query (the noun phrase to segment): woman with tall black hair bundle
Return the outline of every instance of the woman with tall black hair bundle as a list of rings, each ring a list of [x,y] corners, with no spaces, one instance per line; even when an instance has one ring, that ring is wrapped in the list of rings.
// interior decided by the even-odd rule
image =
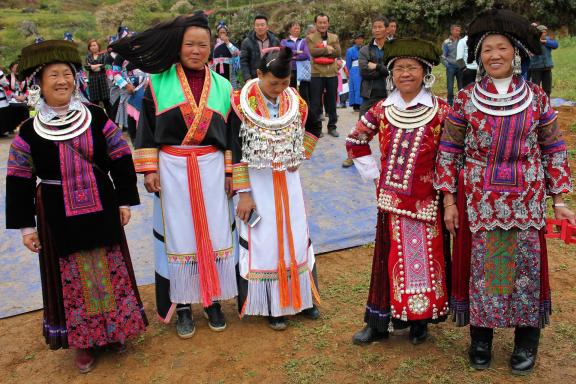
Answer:
[[[229,131],[227,125],[232,88],[230,82],[206,66],[210,52],[210,31],[206,14],[196,13],[159,24],[146,31],[112,44],[111,48],[137,68],[151,75],[144,97],[135,144],[136,171],[145,174],[146,191],[155,193],[154,232],[156,251],[156,297],[158,314],[167,324],[175,311],[178,317],[176,327],[178,335],[182,338],[191,338],[195,331],[195,325],[192,317],[191,304],[201,303],[212,331],[223,331],[227,325],[218,301],[236,297],[235,262],[233,251],[233,240],[227,193],[231,186],[231,177],[227,177],[226,159],[231,159],[231,155],[225,155],[229,140]]]
[[[317,138],[305,132],[304,125],[308,112],[307,105],[294,89],[290,87],[292,51],[288,48],[278,48],[264,56],[257,72],[258,78],[248,81],[241,91],[235,91],[231,102],[235,112],[230,121],[234,131],[233,156],[233,189],[240,194],[237,210],[240,244],[240,254],[238,283],[239,289],[239,306],[241,315],[259,315],[268,317],[270,327],[275,330],[286,330],[285,315],[293,315],[300,312],[310,318],[317,318],[319,313],[313,302],[313,297],[318,298],[314,273],[314,254],[309,235],[303,195],[298,168],[302,161],[311,157]],[[262,219],[255,224],[258,215]]]

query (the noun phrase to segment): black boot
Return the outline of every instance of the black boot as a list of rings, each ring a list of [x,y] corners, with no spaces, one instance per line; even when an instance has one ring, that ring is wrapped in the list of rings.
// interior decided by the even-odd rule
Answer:
[[[389,336],[389,332],[381,332],[376,329],[366,325],[363,329],[355,333],[352,338],[353,344],[360,345],[364,345],[372,343],[383,339],[387,339]]]
[[[428,325],[426,321],[412,321],[410,325],[409,338],[410,342],[414,345],[421,344],[426,340],[428,335],[427,330],[427,325]]]
[[[492,354],[491,356],[493,333],[493,328],[486,328],[470,326],[471,345],[468,352],[470,361],[470,366],[475,369],[481,370],[489,368],[491,361]]]
[[[526,375],[532,372],[536,361],[540,335],[540,329],[533,327],[516,327],[515,332],[515,344],[513,352],[510,359],[510,366],[513,374],[520,375]]]

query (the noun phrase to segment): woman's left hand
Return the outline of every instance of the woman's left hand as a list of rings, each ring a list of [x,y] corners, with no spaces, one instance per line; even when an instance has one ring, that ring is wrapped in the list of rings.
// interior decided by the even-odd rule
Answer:
[[[121,225],[123,226],[127,225],[130,220],[131,216],[131,211],[129,208],[121,207],[119,209]]]
[[[226,176],[225,179],[225,192],[226,194],[229,199],[232,198],[233,194],[232,177],[230,176]]]
[[[290,172],[294,172],[298,170],[299,169],[299,165],[292,167],[288,167],[288,171]]]
[[[566,207],[554,207],[554,211],[555,217],[558,220],[568,220],[568,222],[572,225],[576,225],[576,216],[573,211]]]

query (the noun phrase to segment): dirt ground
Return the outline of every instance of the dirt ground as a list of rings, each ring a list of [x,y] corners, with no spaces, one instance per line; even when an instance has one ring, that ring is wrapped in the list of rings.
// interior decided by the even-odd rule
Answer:
[[[265,320],[258,318],[238,319],[234,301],[224,303],[223,308],[228,320],[228,328],[222,333],[211,332],[198,307],[193,308],[198,330],[192,339],[181,340],[176,336],[174,325],[164,326],[155,319],[153,286],[140,287],[151,325],[144,335],[131,341],[125,354],[106,353],[100,356],[95,370],[86,375],[79,375],[73,364],[72,351],[49,351],[41,336],[41,311],[0,320],[0,383],[7,383],[174,383],[316,383],[320,382],[347,383],[387,382],[392,383],[568,383],[576,381],[576,245],[568,246],[556,239],[549,242],[549,259],[554,311],[550,326],[543,331],[536,371],[525,379],[510,375],[507,363],[513,346],[511,330],[497,330],[492,368],[481,373],[471,370],[467,363],[468,328],[457,328],[450,322],[430,327],[428,342],[418,346],[412,346],[405,335],[394,335],[389,340],[364,347],[353,346],[351,342],[351,335],[363,326],[363,313],[369,285],[372,245],[321,255],[317,258],[322,302],[322,318],[312,321],[297,316],[291,319],[288,331],[276,332],[267,327]],[[560,120],[570,152],[572,169],[576,171],[576,108],[561,108]],[[566,197],[573,209],[576,205],[576,194]]]

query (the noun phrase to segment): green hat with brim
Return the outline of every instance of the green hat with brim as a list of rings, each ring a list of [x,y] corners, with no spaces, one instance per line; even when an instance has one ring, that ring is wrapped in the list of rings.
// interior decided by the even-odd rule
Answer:
[[[385,64],[388,65],[393,60],[400,58],[411,58],[416,59],[431,67],[440,64],[441,49],[430,41],[417,38],[398,38],[387,43],[385,50]]]
[[[71,65],[77,70],[83,66],[79,52],[75,43],[63,40],[48,40],[40,43],[30,45],[22,49],[21,56],[19,62],[19,73],[22,78],[27,78],[41,67],[53,63],[66,63]]]

